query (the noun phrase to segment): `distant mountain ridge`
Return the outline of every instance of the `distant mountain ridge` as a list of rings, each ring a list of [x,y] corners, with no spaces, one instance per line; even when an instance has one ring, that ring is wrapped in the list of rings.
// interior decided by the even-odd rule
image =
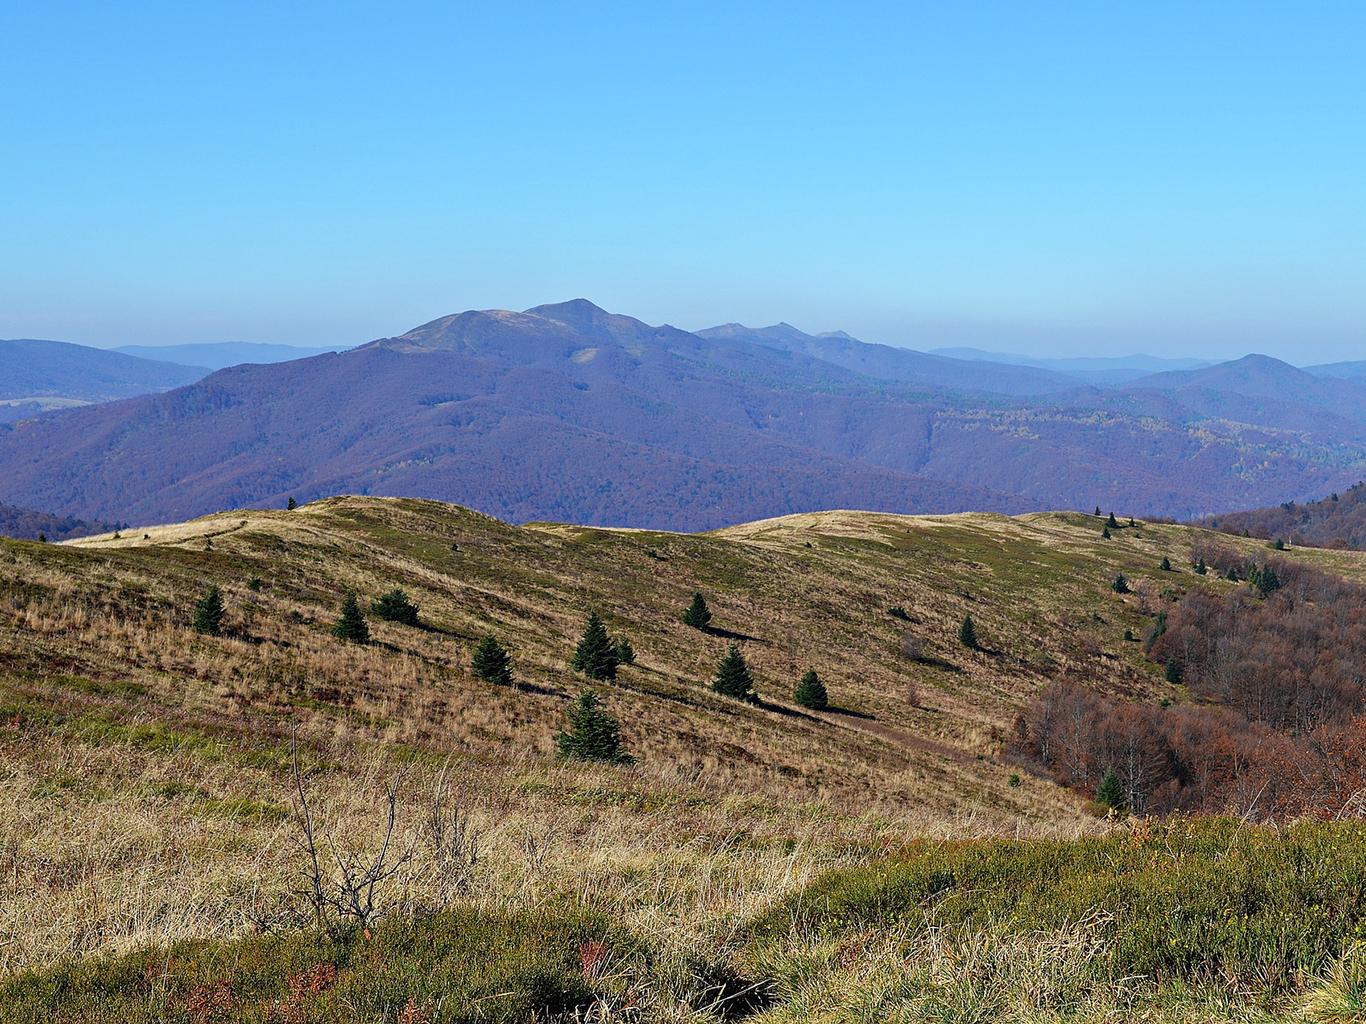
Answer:
[[[0,340],[0,422],[22,418],[48,410],[115,400],[179,387],[201,378],[206,370],[137,358],[130,355],[60,342],[30,339]]]
[[[272,363],[310,357],[328,352],[340,351],[338,347],[312,347],[276,344],[232,342],[164,345],[124,345],[111,350],[140,358],[205,368],[210,371],[247,363]]]
[[[1366,407],[1366,387],[1349,381],[1322,381],[1271,360],[1147,378],[1118,389],[1095,388],[1038,367],[995,366],[864,344],[839,333],[809,336],[785,324],[754,330],[733,325],[697,332],[652,325],[579,299],[520,311],[472,309],[344,352],[273,364],[232,366],[180,389],[0,429],[0,500],[104,520],[171,521],[226,507],[284,503],[340,493],[416,496],[458,502],[513,521],[545,520],[695,530],[801,511],[849,507],[906,512],[1112,507],[1130,514],[1189,517],[1257,503],[1318,494],[1356,482],[1366,461],[1366,424],[1349,406]]]

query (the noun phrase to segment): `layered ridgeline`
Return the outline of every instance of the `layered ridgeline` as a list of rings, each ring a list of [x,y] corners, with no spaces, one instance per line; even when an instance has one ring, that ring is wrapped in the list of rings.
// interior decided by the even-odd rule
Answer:
[[[11,422],[51,410],[70,408],[170,390],[202,378],[209,370],[197,365],[181,365],[78,345],[42,340],[0,340],[0,422]]]
[[[1263,501],[1298,500],[1355,482],[1366,447],[1366,384],[1318,377],[1262,357],[1096,388],[1051,369],[960,360],[861,343],[844,335],[809,336],[784,325],[755,331],[735,325],[693,333],[645,324],[578,300],[529,310],[466,312],[340,354],[222,370],[186,388],[0,429],[0,501],[105,521],[161,522],[243,505],[276,505],[340,492],[418,496],[457,501],[512,521],[555,519],[597,524],[698,530],[791,512],[848,507],[905,512],[1110,507],[1183,518]]]
[[[39,969],[0,984],[0,1019],[144,1020],[169,1011],[188,1019],[522,1019],[631,1010],[644,1020],[767,1014],[772,1021],[923,1014],[957,999],[1046,1020],[1083,1000],[1099,1016],[1157,1019],[1169,1000],[1186,1014],[1216,994],[1279,1012],[1330,971],[1360,928],[1361,837],[1349,826],[1278,833],[1223,821],[1143,828],[1099,841],[926,843],[988,835],[1073,837],[1107,830],[1124,805],[1328,817],[1353,813],[1351,782],[1305,769],[1332,743],[1337,765],[1361,763],[1361,687],[1347,671],[1265,657],[1277,630],[1296,629],[1296,647],[1356,651],[1361,587],[1327,572],[1362,575],[1360,555],[1328,551],[1273,552],[1262,543],[1101,514],[902,516],[849,512],[798,515],[697,535],[550,525],[512,526],[461,508],[413,499],[334,498],[286,511],[238,512],[58,545],[0,541],[0,696],[10,859],[0,883],[8,920],[0,967]],[[312,904],[301,788],[322,855],[320,904]],[[607,740],[621,744],[612,764],[557,759]],[[372,865],[380,865],[375,901],[341,899]],[[127,958],[53,966],[59,957],[142,948]],[[387,853],[385,787],[401,771]],[[726,696],[736,678],[736,655],[757,700]],[[166,948],[180,937],[221,941]]]

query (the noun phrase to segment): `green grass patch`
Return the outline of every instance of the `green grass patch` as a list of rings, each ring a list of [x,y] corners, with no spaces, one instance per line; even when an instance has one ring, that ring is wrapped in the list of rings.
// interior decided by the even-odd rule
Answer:
[[[511,915],[481,915],[471,911],[452,912],[421,921],[393,921],[371,929],[370,938],[357,929],[334,939],[312,934],[188,943],[121,956],[65,963],[51,969],[14,975],[0,982],[0,1022],[50,1020],[143,1024],[200,1021],[394,1021],[407,1005],[441,1022],[508,1021],[569,1017],[592,1004],[595,962],[639,957],[643,947],[595,917],[559,910]]]
[[[798,935],[821,940],[868,928],[951,929],[1003,937],[1059,934],[1084,926],[1099,937],[1088,971],[1108,982],[1137,978],[1156,984],[1230,983],[1274,997],[1295,991],[1366,935],[1366,828],[1359,824],[1303,824],[1283,829],[1250,827],[1229,819],[1177,820],[1071,841],[1013,840],[914,843],[900,855],[863,867],[832,872],[757,921],[751,934],[760,942]]]

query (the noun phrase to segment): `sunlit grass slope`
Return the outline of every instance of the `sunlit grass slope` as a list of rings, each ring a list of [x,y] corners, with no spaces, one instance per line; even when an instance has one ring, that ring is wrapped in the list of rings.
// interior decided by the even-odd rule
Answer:
[[[509,524],[435,501],[346,497],[283,511],[244,511],[59,545],[0,542],[0,740],[5,756],[0,968],[53,970],[59,960],[255,934],[243,951],[298,939],[300,878],[289,738],[297,725],[301,770],[320,823],[341,850],[372,851],[382,837],[383,785],[401,771],[394,848],[413,852],[386,890],[400,931],[410,912],[474,913],[479,920],[598,922],[652,964],[667,962],[684,1004],[709,1005],[695,984],[725,967],[738,979],[763,974],[754,931],[828,870],[858,871],[917,840],[1019,835],[1064,838],[1105,831],[1081,799],[1010,764],[1005,750],[1017,712],[1045,681],[1069,674],[1132,699],[1180,698],[1123,632],[1142,633],[1164,591],[1232,585],[1189,572],[1191,529],[1121,521],[1106,541],[1100,517],[1066,514],[906,517],[845,511],[793,516],[697,535]],[[637,661],[597,688],[638,761],[627,769],[555,761],[553,736],[584,682],[568,665],[589,609],[635,648]],[[422,629],[371,619],[372,645],[345,644],[330,633],[345,591],[355,589],[363,604],[397,586],[421,606]],[[438,791],[465,814],[478,848],[454,890],[424,831]],[[763,702],[755,707],[723,699],[707,686],[730,643],[742,646]],[[470,675],[472,647],[491,631],[512,651],[516,689],[488,685]],[[256,992],[289,999],[288,973],[360,955],[344,935],[330,954],[289,953]],[[191,628],[196,600],[215,584],[227,602],[224,637],[201,636]],[[826,682],[833,708],[818,713],[796,707],[791,690],[809,666]],[[685,627],[679,616],[699,589],[715,614],[709,633]],[[1357,576],[1361,557],[1347,552],[1289,552]],[[576,946],[549,971],[576,993],[583,977]],[[958,644],[963,616],[974,618],[980,650]],[[154,991],[190,998],[198,991],[181,977]],[[680,966],[682,952],[702,950],[707,969]],[[1109,584],[1122,571],[1135,591],[1120,597]],[[922,644],[918,659],[902,654],[907,631]]]

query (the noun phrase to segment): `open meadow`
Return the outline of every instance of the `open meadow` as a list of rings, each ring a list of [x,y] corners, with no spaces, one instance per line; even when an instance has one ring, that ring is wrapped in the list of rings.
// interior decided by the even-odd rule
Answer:
[[[1196,698],[1145,653],[1154,622],[1196,589],[1220,601],[1247,583],[1192,572],[1193,550],[1212,536],[1187,527],[1142,523],[1069,513],[908,517],[847,511],[799,515],[695,535],[530,524],[519,528],[436,501],[346,497],[279,511],[244,511],[60,544],[0,541],[0,719],[5,817],[0,835],[0,1020],[892,1020],[1353,1020],[1362,1003],[1366,836],[1347,814],[1303,814],[1301,824],[1253,823],[1252,807],[1227,806],[1235,817],[1124,820],[1092,802],[1098,782],[1059,786],[1060,769],[1023,757],[1017,720],[1049,685],[1076,681],[1125,705],[1181,708]],[[571,702],[590,682],[569,664],[590,610],[636,653],[614,679],[590,684],[620,723],[630,766],[560,761],[554,744]],[[708,686],[732,643],[746,657],[760,701],[731,701]],[[491,632],[510,654],[514,686],[493,685],[471,673],[472,651]],[[1354,552],[1291,550],[1276,555],[1357,580],[1366,567]],[[367,613],[371,643],[345,643],[331,631],[348,590]],[[371,602],[398,587],[421,609],[417,627],[369,615]],[[195,630],[196,604],[216,585],[226,607],[218,636]],[[826,710],[799,707],[793,687],[813,667],[830,693]],[[680,621],[695,591],[714,615],[706,630]],[[1265,544],[1220,536],[1224,549],[1261,559]],[[959,641],[965,615],[973,619],[977,647]]]

